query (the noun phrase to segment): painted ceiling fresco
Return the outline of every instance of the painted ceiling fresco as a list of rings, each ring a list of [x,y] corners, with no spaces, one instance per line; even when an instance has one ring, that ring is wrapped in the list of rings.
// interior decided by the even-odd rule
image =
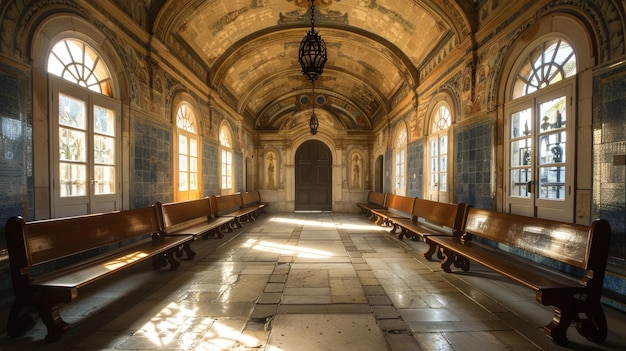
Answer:
[[[178,40],[197,55],[209,72],[209,84],[231,108],[248,120],[257,129],[277,129],[286,127],[285,120],[307,110],[313,102],[345,128],[351,130],[372,129],[391,111],[398,96],[410,94],[418,84],[419,71],[441,46],[450,42],[459,42],[469,31],[463,10],[472,6],[470,0],[315,0],[315,28],[326,43],[328,50],[328,59],[322,77],[315,82],[315,97],[313,97],[311,83],[302,76],[297,58],[299,45],[311,25],[311,5],[309,0],[178,0],[164,2],[153,27],[165,32],[157,33],[165,41]]]

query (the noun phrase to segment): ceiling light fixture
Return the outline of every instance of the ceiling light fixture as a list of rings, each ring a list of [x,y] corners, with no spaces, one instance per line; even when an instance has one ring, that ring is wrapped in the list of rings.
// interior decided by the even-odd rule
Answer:
[[[314,111],[315,104],[314,87],[314,81],[320,77],[323,71],[324,66],[327,60],[327,51],[325,43],[315,30],[314,25],[314,12],[315,14],[314,0],[311,0],[311,28],[301,42],[299,50],[299,57],[298,59],[302,68],[302,74],[306,76],[306,78],[312,82],[312,87],[313,97],[312,95],[313,111],[309,123],[311,134],[315,135],[319,126],[319,122]]]

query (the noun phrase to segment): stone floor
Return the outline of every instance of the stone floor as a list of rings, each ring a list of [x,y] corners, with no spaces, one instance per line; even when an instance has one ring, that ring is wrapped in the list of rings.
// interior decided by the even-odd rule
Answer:
[[[467,273],[445,274],[436,262],[426,261],[422,256],[426,244],[408,240],[400,241],[385,228],[381,228],[354,214],[320,213],[268,213],[223,238],[198,241],[193,245],[198,254],[193,261],[184,261],[177,271],[153,271],[149,263],[143,264],[81,290],[77,302],[61,306],[61,314],[73,327],[59,342],[48,344],[43,341],[46,331],[41,323],[23,337],[12,339],[7,337],[4,322],[0,330],[0,350],[262,350],[266,351],[349,350],[369,351],[393,350],[625,350],[626,344],[626,314],[605,306],[610,330],[607,341],[601,345],[591,343],[579,336],[573,326],[568,332],[570,343],[564,348],[550,342],[541,329],[552,317],[551,309],[536,303],[532,292],[476,265]],[[0,310],[0,318],[6,321],[7,308]]]

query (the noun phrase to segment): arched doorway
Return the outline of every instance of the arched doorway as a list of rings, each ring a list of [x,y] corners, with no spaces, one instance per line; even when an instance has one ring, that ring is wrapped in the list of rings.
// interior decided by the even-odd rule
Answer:
[[[332,156],[330,151],[324,143],[316,140],[312,140],[304,143],[296,150],[295,165],[295,211],[332,211]]]

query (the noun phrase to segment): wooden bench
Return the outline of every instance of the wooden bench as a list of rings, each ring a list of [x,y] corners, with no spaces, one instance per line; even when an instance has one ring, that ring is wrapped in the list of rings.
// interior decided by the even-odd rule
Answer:
[[[395,233],[398,227],[395,221],[401,219],[411,219],[412,215],[411,214],[413,210],[415,198],[400,195],[388,194],[386,196],[384,209],[372,209],[371,212],[375,218],[375,223],[379,225],[391,225],[392,227],[389,233]]]
[[[193,236],[163,236],[158,213],[155,205],[151,207],[99,214],[26,222],[20,216],[8,219],[5,229],[12,282],[15,299],[9,313],[7,328],[9,336],[16,337],[23,335],[35,325],[35,320],[31,314],[38,312],[47,329],[46,341],[51,342],[59,339],[70,326],[61,318],[58,308],[59,303],[69,303],[78,297],[78,289],[140,262],[151,258],[153,268],[158,269],[169,264],[172,271],[181,264],[174,257],[188,241],[193,240]]]
[[[381,192],[369,191],[366,203],[357,203],[356,205],[361,209],[359,214],[368,217],[372,217],[371,211],[374,209],[385,209],[385,198],[386,194]]]
[[[401,241],[404,237],[408,237],[414,240],[425,240],[426,236],[432,235],[459,236],[464,222],[466,211],[466,207],[464,203],[454,204],[433,201],[424,199],[416,198],[414,204],[411,219],[403,218],[394,219],[395,224],[401,228],[401,232],[398,237]],[[437,246],[431,241],[427,241],[429,248],[424,254],[424,258],[431,259],[433,254],[437,251],[439,258],[442,258],[441,251],[437,250]]]
[[[227,217],[213,218],[209,198],[201,199],[177,202],[164,203],[158,202],[156,204],[160,211],[162,223],[166,235],[192,235],[196,238],[208,239],[210,235],[221,239],[224,235],[220,229],[225,228],[230,231],[232,231],[229,225],[233,218]],[[183,247],[188,259],[194,258],[195,254],[189,244]]]
[[[255,210],[251,215],[256,218],[261,213],[265,213],[265,209],[269,204],[266,202],[261,201],[261,197],[259,191],[254,191],[250,192],[241,192],[242,202],[242,206],[245,208],[255,208]]]
[[[245,222],[254,220],[253,213],[257,210],[251,207],[247,208],[243,207],[242,198],[240,192],[235,194],[223,195],[215,195],[211,196],[211,205],[213,208],[217,217],[232,217],[233,219],[232,225],[236,228],[242,228],[243,226],[241,222]]]
[[[558,344],[567,344],[566,331],[573,321],[579,333],[593,342],[602,343],[607,337],[607,324],[600,300],[608,254],[611,229],[607,221],[599,219],[592,222],[590,226],[573,224],[478,209],[469,207],[463,231],[460,236],[453,237],[443,236],[427,236],[426,241],[432,241],[442,249],[445,258],[441,265],[444,272],[450,272],[452,265],[466,271],[470,268],[469,261],[474,261],[499,273],[535,291],[537,303],[554,306],[555,311],[551,322],[544,327],[545,334]],[[557,270],[522,257],[516,253],[536,255],[542,258],[542,262],[550,261],[552,266],[562,266]]]

